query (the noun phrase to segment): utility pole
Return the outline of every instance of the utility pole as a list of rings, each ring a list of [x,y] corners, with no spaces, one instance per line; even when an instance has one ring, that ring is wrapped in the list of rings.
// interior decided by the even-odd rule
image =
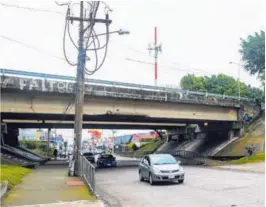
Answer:
[[[51,132],[51,128],[48,128],[47,142],[47,154],[48,158],[49,156],[50,152],[49,154],[50,148],[50,140]]]
[[[84,94],[84,76],[85,76],[84,72],[85,64],[86,50],[84,47],[84,22],[83,17],[84,3],[82,0],[80,3],[80,16],[79,37],[79,48],[78,61],[76,79],[76,95],[75,116],[74,132],[75,146],[75,168],[74,166],[76,176],[79,176],[80,172],[81,172],[80,165],[81,160],[80,159],[82,135],[83,116]]]
[[[100,64],[97,59],[94,69],[90,70],[85,67],[86,63],[86,51],[94,51],[97,55],[96,51],[105,48],[105,55],[107,52],[107,47],[109,40],[109,33],[110,35],[109,26],[112,22],[109,18],[108,12],[111,10],[108,5],[104,3],[106,8],[105,11],[105,19],[101,19],[95,18],[99,7],[100,1],[87,2],[86,6],[90,7],[89,18],[85,11],[87,11],[84,6],[84,2],[80,0],[80,13],[79,17],[71,16],[70,11],[74,3],[60,4],[56,2],[59,6],[68,5],[68,10],[66,18],[64,34],[63,49],[66,61],[72,66],[77,66],[76,83],[75,91],[76,95],[75,100],[75,113],[74,136],[74,155],[70,167],[69,175],[73,175],[80,176],[81,172],[81,149],[83,117],[84,95],[84,88],[85,74],[89,75],[93,74],[100,69],[105,60],[105,56]],[[90,43],[89,41],[92,34],[97,37],[97,34],[93,34],[93,28],[96,23],[101,23],[105,24],[106,28],[106,33],[99,35],[107,35],[106,42],[105,46],[100,47],[100,42],[98,47],[95,46],[95,39],[94,37]],[[66,40],[66,32],[72,40],[73,45],[78,49],[78,63],[73,63],[68,59],[65,48]],[[74,21],[79,21],[79,39],[78,46],[74,43],[68,28],[69,28],[69,23]],[[127,34],[123,31],[119,31],[120,34]],[[90,47],[94,42],[94,46]],[[87,37],[84,37],[86,32]],[[89,25],[83,23],[85,22]],[[84,39],[86,38],[86,42]]]
[[[153,51],[154,49],[154,78],[155,86],[157,86],[158,82],[157,84],[158,74],[158,62],[157,64],[158,57],[158,53],[161,52],[162,52],[161,45],[162,44],[158,45],[157,44],[157,27],[155,27],[154,30],[154,45],[152,48],[150,44],[148,49],[151,54],[152,49]]]

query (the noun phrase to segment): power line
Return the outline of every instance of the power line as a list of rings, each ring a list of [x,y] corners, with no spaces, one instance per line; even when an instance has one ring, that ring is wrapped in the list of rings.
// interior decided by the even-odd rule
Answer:
[[[207,73],[211,75],[213,75],[213,74],[207,71],[197,69],[191,68],[190,70],[188,69],[179,68],[165,65],[159,64],[161,67],[171,69],[177,71],[177,70],[187,72],[197,72],[197,71],[201,73]],[[147,62],[138,60],[136,60],[129,58],[124,58],[125,60],[135,62],[142,63],[140,64],[154,65],[154,63]]]
[[[142,54],[148,57],[152,57],[152,56],[139,50],[125,45],[120,43],[121,42],[113,41],[112,39],[112,45],[113,43],[118,44],[124,47],[129,50],[133,51],[137,53]]]
[[[4,3],[0,3],[0,5],[7,7],[15,8],[19,9],[23,9],[37,12],[43,12],[54,13],[62,15],[64,15],[63,13],[56,11],[41,9],[34,8],[22,6],[14,5],[12,5]]]
[[[19,44],[23,46],[37,51],[45,54],[54,58],[59,59],[64,61],[66,60],[62,57],[56,56],[45,51],[40,49],[26,44],[22,42],[8,37],[4,35],[0,34],[0,38],[1,36],[2,38],[15,43]]]

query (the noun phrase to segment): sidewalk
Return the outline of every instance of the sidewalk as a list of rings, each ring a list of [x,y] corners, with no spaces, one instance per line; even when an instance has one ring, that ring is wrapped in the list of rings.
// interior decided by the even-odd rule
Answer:
[[[8,194],[8,195],[4,200],[2,204],[4,206],[25,206],[29,205],[34,206],[45,206],[49,207],[58,206],[81,207],[85,206],[88,207],[101,207],[104,205],[102,203],[90,194],[87,188],[79,178],[75,177],[68,177],[68,165],[54,165],[53,161],[49,161],[46,165],[41,166],[28,175],[24,178],[22,183],[18,185],[12,190]],[[38,204],[47,204],[45,205],[36,205]]]
[[[262,162],[258,163],[249,164],[235,165],[230,165],[220,166],[216,166],[219,168],[231,170],[245,171],[250,172],[257,172],[264,173],[265,171],[265,162]]]

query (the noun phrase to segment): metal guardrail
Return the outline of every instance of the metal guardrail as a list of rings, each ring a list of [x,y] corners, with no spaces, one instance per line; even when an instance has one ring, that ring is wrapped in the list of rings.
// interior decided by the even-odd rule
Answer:
[[[81,176],[83,180],[90,189],[91,191],[95,193],[95,168],[85,157],[85,156],[80,155],[81,169]]]
[[[184,90],[180,89],[166,87],[162,87],[147,85],[138,84],[130,83],[117,82],[104,80],[90,79],[85,79],[85,83],[88,84],[94,84],[105,85],[114,87],[135,88],[133,89],[157,91],[172,93],[170,92],[177,93],[181,93],[193,95],[208,96],[212,96],[218,98],[227,99],[238,100],[238,97],[234,96],[231,96],[223,94],[206,93],[202,92]],[[74,82],[77,78],[70,76],[57,75],[41,73],[13,70],[0,68],[0,71],[1,75],[9,75],[24,76],[40,78],[49,79],[54,79],[68,81]],[[242,102],[243,101],[249,101],[254,102],[254,100],[245,97],[241,97]]]
[[[188,159],[192,159],[200,162],[203,164],[204,164],[206,160],[209,157],[202,154],[196,152],[183,150],[169,150],[171,151],[167,151],[157,152],[160,154],[166,153],[170,154],[174,156],[178,156],[182,158]]]

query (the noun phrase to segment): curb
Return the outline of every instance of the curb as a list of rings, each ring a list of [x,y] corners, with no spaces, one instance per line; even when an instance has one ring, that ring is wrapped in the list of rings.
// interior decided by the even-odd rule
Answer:
[[[76,206],[80,206],[76,204],[93,204],[91,203],[86,203],[89,201],[87,200],[79,200],[77,201],[68,201],[60,202],[52,203],[38,204],[22,205],[19,206],[20,207],[47,207],[56,206],[60,207],[67,206],[71,206],[73,207],[74,205]],[[101,202],[100,205],[101,207],[105,207],[104,206]],[[14,206],[14,207],[18,207],[18,206]]]
[[[96,192],[93,192],[97,199],[101,202],[101,206],[104,207],[106,207],[108,203],[108,202],[103,199],[99,193],[95,191]]]
[[[265,170],[258,170],[246,169],[242,169],[228,168],[220,166],[214,166],[216,167],[211,167],[215,169],[227,170],[231,171],[246,172],[261,173],[265,173]]]
[[[1,194],[1,195],[0,199],[2,199],[5,194],[7,193],[8,185],[8,181],[2,181],[4,182],[0,184]]]
[[[104,192],[100,187],[98,191],[99,192],[94,193],[97,194],[98,199],[102,201],[103,202],[102,206],[103,204],[103,207],[122,207],[122,205],[118,202],[120,201],[116,202],[118,201],[112,199],[112,197],[108,197],[110,196]]]

